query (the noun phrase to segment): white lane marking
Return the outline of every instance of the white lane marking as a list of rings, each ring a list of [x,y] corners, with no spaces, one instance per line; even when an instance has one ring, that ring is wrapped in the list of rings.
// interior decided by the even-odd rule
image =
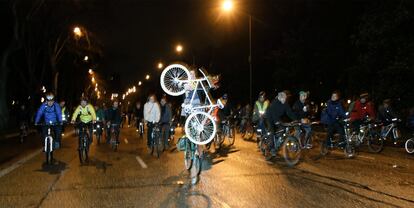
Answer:
[[[127,145],[128,143],[128,141],[126,137],[124,140],[124,141]]]
[[[41,150],[36,150],[30,154],[25,157],[14,163],[10,166],[1,170],[0,171],[0,178],[6,175],[22,165],[37,155],[41,153],[43,148],[39,149]],[[65,136],[63,137],[68,137],[74,134],[74,131],[71,132]]]
[[[142,159],[138,156],[136,156],[136,159],[141,166],[141,167],[145,169],[145,168],[149,168],[148,167]]]
[[[38,150],[34,152],[18,161],[10,166],[6,168],[1,170],[0,173],[0,178],[6,175],[12,171],[19,167],[25,163],[29,160],[31,159],[42,152],[41,150]]]
[[[359,155],[359,156],[356,157],[363,158],[372,160],[376,160],[375,159],[374,157],[371,157]]]

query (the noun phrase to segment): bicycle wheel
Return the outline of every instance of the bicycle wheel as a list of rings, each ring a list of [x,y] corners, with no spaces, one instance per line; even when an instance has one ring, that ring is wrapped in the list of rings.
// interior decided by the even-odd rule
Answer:
[[[286,162],[289,166],[294,166],[299,162],[301,155],[301,150],[299,142],[297,138],[292,136],[287,136],[283,145],[283,152],[284,158]]]
[[[370,133],[367,137],[368,141],[367,140],[368,146],[368,148],[370,152],[377,153],[381,152],[383,149],[384,141],[382,137],[378,134],[374,133]]]
[[[163,71],[161,75],[160,82],[162,89],[168,94],[172,96],[178,96],[184,94],[186,90],[185,89],[184,85],[188,82],[190,78],[190,74],[188,69],[184,66],[180,64],[173,64],[168,66],[163,70]]]
[[[184,158],[185,168],[188,170],[190,170],[192,166],[192,155],[191,144],[188,140],[186,143],[184,154]]]
[[[405,148],[407,152],[407,153],[412,154],[414,153],[414,138],[410,138],[412,139],[408,139],[405,144]]]
[[[249,140],[253,138],[254,132],[254,130],[252,126],[251,125],[247,125],[245,129],[243,138],[245,138]]]
[[[45,145],[46,145],[46,149],[45,153],[46,159],[46,164],[52,164],[53,159],[53,155],[51,147],[51,143],[50,139],[47,139],[47,141]]]
[[[230,127],[229,136],[228,134],[229,145],[231,146],[235,143],[236,135],[236,131],[235,127],[231,128]]]
[[[208,143],[213,139],[216,134],[217,127],[213,117],[210,115],[204,112],[195,112],[191,114],[190,114],[186,121],[185,126],[185,132],[188,137],[190,141],[198,145],[203,145]]]
[[[355,148],[354,146],[350,144],[346,144],[345,148],[344,149],[344,153],[347,158],[353,158],[355,156],[356,152]]]

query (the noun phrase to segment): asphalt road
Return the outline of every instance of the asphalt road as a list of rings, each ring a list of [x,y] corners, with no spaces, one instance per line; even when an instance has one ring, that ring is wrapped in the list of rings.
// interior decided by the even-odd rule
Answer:
[[[335,151],[325,157],[319,156],[319,148],[316,141],[313,150],[306,152],[300,164],[292,168],[286,166],[280,157],[267,162],[257,149],[254,142],[243,140],[238,136],[234,147],[224,147],[218,151],[211,150],[203,162],[203,170],[198,184],[192,186],[189,172],[184,169],[183,153],[173,148],[163,153],[159,159],[149,154],[144,139],[139,138],[134,129],[123,128],[121,136],[121,143],[118,152],[113,152],[107,144],[97,146],[95,142],[91,147],[91,161],[86,165],[80,165],[77,152],[77,140],[73,134],[66,135],[63,140],[63,147],[55,153],[56,163],[51,166],[43,165],[44,156],[40,151],[39,137],[34,135],[23,145],[14,140],[1,141],[0,154],[0,207],[154,207],[318,207],[414,207],[414,155],[408,155],[402,148],[388,147],[380,154],[372,154],[362,149],[355,159],[345,159],[342,151]]]

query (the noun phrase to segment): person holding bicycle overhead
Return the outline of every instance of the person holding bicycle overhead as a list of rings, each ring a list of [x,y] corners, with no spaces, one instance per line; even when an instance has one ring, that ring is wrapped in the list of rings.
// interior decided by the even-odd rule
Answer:
[[[62,123],[62,112],[60,106],[54,100],[54,94],[50,92],[46,94],[46,100],[39,108],[36,115],[35,121],[35,125],[39,125],[42,117],[45,124],[55,124],[52,126],[55,136],[54,145],[54,149],[58,149],[60,147],[61,137],[61,128],[60,124]],[[42,138],[44,138],[47,134],[47,126],[43,126],[42,129]],[[58,124],[60,125],[55,125]]]
[[[81,124],[82,124],[86,125],[89,131],[90,144],[91,143],[93,142],[93,125],[96,121],[96,113],[94,107],[90,104],[88,103],[88,99],[85,97],[81,97],[80,105],[78,106],[72,116],[71,123],[74,124],[78,116],[79,116]],[[82,135],[79,135],[80,139]]]
[[[155,94],[154,96],[153,94],[149,96],[148,101],[144,106],[144,119],[147,124],[148,129],[147,134],[147,145],[150,149],[152,142],[151,133],[153,129],[154,125],[160,121],[161,113],[160,107],[156,99]]]

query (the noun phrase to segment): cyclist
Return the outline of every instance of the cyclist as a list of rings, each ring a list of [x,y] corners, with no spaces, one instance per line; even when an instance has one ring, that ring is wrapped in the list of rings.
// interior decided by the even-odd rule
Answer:
[[[88,103],[88,99],[85,97],[81,97],[80,105],[78,106],[72,116],[71,123],[74,124],[78,116],[82,125],[86,125],[89,131],[89,138],[91,144],[93,141],[93,123],[95,123],[97,118],[96,117],[96,113],[94,107],[90,104]],[[79,134],[79,137],[83,136]]]
[[[247,104],[246,106],[241,109],[240,118],[241,116],[240,128],[240,132],[243,132],[245,130],[245,126],[247,122],[251,119],[251,108],[250,104]]]
[[[60,147],[61,137],[61,128],[60,124],[62,123],[62,112],[60,107],[54,100],[54,94],[50,92],[46,94],[46,100],[40,107],[37,112],[35,120],[35,125],[38,125],[41,120],[42,116],[45,124],[55,124],[52,127],[53,130],[55,135],[54,142],[54,149],[58,149]],[[47,127],[43,125],[42,130],[42,138],[44,138],[47,134]]]
[[[265,124],[264,120],[266,111],[269,106],[269,100],[266,99],[266,93],[263,91],[262,90],[259,94],[258,100],[255,102],[252,119],[253,123],[255,123],[258,125],[258,129],[261,129],[263,133],[264,131],[265,133]]]
[[[136,121],[136,126],[138,132],[139,129],[139,125],[143,118],[143,110],[141,106],[141,102],[137,101],[139,102],[136,102],[135,107],[133,111],[134,116]]]
[[[287,100],[287,96],[286,91],[281,91],[283,92],[279,92],[277,96],[274,101],[273,101],[269,107],[266,112],[266,117],[268,122],[268,126],[270,130],[274,129],[274,125],[282,121],[282,116],[287,115],[291,120],[295,120],[297,119],[290,106],[288,105]]]
[[[292,108],[296,116],[296,118],[301,120],[302,126],[300,127],[296,127],[296,131],[297,133],[296,135],[299,139],[300,133],[300,128],[302,128],[305,132],[305,143],[306,141],[305,147],[309,149],[312,148],[312,141],[310,141],[311,137],[311,131],[312,131],[309,118],[310,116],[309,111],[310,107],[307,99],[308,99],[309,94],[308,92],[300,91],[299,94],[299,100],[297,100],[294,104]]]
[[[107,110],[107,113],[105,118],[108,126],[109,126],[109,128],[107,128],[107,142],[109,145],[110,141],[110,133],[111,129],[110,126],[113,124],[114,124],[114,126],[116,134],[116,140],[119,144],[119,139],[120,127],[122,120],[122,115],[121,110],[119,107],[119,103],[116,99],[115,101],[114,99],[112,107]]]
[[[398,118],[398,116],[393,110],[391,106],[391,101],[390,99],[386,99],[382,102],[384,103],[378,107],[378,120],[382,122],[386,125],[390,124],[394,118]]]
[[[150,95],[148,99],[148,101],[144,106],[144,119],[147,124],[148,129],[147,138],[147,145],[150,149],[152,142],[152,140],[151,133],[155,124],[159,122],[161,114],[159,105],[156,99],[155,95]]]
[[[350,117],[354,131],[357,131],[364,120],[368,119],[373,120],[375,119],[374,104],[370,101],[368,99],[370,94],[366,93],[362,93],[361,95],[360,93],[360,99],[356,101],[355,102],[351,110],[350,111]]]
[[[24,104],[23,103],[20,107],[19,111],[17,113],[17,119],[19,126],[21,139],[20,142],[23,142],[24,140],[23,138],[27,136],[28,132],[29,123],[30,117],[29,112]]]
[[[277,97],[272,102],[266,112],[267,125],[270,132],[274,132],[275,128],[279,128],[281,127],[277,124],[282,121],[282,116],[286,115],[292,120],[296,120],[296,117],[291,108],[288,104],[287,101],[287,96],[286,91],[283,91],[278,93]],[[272,145],[273,149],[272,147],[271,154],[276,157],[276,150],[274,149],[274,145]]]
[[[62,135],[64,135],[65,129],[65,124],[68,122],[69,118],[70,114],[69,116],[69,111],[67,109],[65,105],[65,101],[63,100],[61,100],[59,104],[61,108],[62,112],[62,122],[63,120],[62,129]]]
[[[332,139],[335,133],[339,133],[341,136],[341,141],[339,141],[339,145],[337,146],[344,146],[345,144],[344,131],[343,127],[339,121],[342,119],[346,118],[346,113],[342,105],[342,102],[338,99],[340,99],[340,94],[338,91],[334,91],[331,96],[331,98],[327,103],[327,108],[322,111],[321,116],[321,123],[327,125],[328,132],[327,136],[326,141],[327,146],[332,146]]]
[[[172,120],[172,113],[170,105],[167,101],[166,97],[163,97],[160,102],[161,106],[161,114],[160,121],[161,129],[161,133],[163,140],[163,150],[169,149],[169,145],[168,141],[170,134],[169,136],[170,130],[170,124]]]

